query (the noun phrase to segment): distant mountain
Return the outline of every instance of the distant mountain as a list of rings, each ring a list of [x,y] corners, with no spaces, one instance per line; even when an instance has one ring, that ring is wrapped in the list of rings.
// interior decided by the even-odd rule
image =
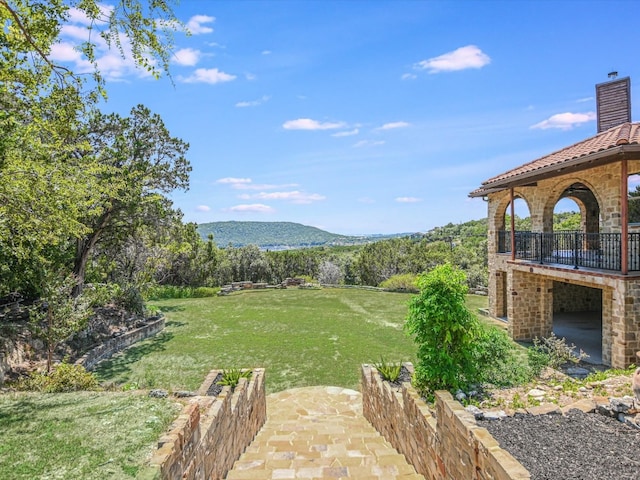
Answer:
[[[289,249],[320,246],[357,245],[399,236],[404,236],[409,234],[348,236],[331,233],[318,228],[291,222],[228,221],[205,223],[198,225],[198,231],[205,241],[209,234],[213,234],[214,240],[218,246],[224,247],[230,244],[235,247],[253,244],[262,248],[279,249]]]

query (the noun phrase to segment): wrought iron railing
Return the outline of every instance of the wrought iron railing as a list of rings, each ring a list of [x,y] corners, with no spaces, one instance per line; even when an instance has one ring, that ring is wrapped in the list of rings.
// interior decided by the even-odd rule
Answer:
[[[549,233],[522,231],[515,231],[515,257],[522,260],[536,261],[540,263],[569,265],[575,268],[586,267],[606,270],[621,271],[622,260],[621,249],[621,233],[588,233],[576,231],[565,231]],[[640,271],[640,233],[628,233],[628,271]],[[498,253],[511,253],[511,231],[500,231],[498,237]]]

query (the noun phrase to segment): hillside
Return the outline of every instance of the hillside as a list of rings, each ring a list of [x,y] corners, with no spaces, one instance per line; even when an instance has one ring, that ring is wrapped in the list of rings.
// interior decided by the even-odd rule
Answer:
[[[253,244],[263,248],[280,249],[320,246],[355,245],[397,236],[393,235],[385,236],[381,235],[369,236],[348,236],[331,233],[318,228],[291,222],[229,221],[225,222],[211,222],[198,225],[198,231],[205,241],[209,234],[213,234],[217,246],[224,247],[230,244],[235,247]]]

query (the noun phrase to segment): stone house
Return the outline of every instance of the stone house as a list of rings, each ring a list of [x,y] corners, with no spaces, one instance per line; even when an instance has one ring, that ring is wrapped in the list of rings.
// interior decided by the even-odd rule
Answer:
[[[488,202],[489,309],[492,316],[506,318],[510,335],[517,341],[550,336],[554,326],[554,316],[564,312],[597,312],[601,321],[591,335],[599,336],[603,364],[619,368],[637,362],[636,351],[640,350],[640,222],[628,213],[635,212],[634,196],[628,196],[640,174],[640,123],[630,122],[630,80],[626,78],[597,85],[598,133],[594,136],[486,180],[478,189],[470,193],[470,197],[481,197]],[[559,201],[566,198],[574,200],[580,210],[581,226],[579,231],[553,231],[554,208]],[[528,207],[531,219],[531,231],[515,231],[514,206],[515,199],[522,199]]]

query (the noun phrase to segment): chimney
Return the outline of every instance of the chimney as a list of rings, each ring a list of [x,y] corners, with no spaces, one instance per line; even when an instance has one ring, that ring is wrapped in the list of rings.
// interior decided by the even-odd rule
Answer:
[[[602,83],[596,85],[597,125],[597,131],[598,133],[631,121],[630,77],[623,78]],[[617,72],[610,72],[608,78],[616,78]]]

